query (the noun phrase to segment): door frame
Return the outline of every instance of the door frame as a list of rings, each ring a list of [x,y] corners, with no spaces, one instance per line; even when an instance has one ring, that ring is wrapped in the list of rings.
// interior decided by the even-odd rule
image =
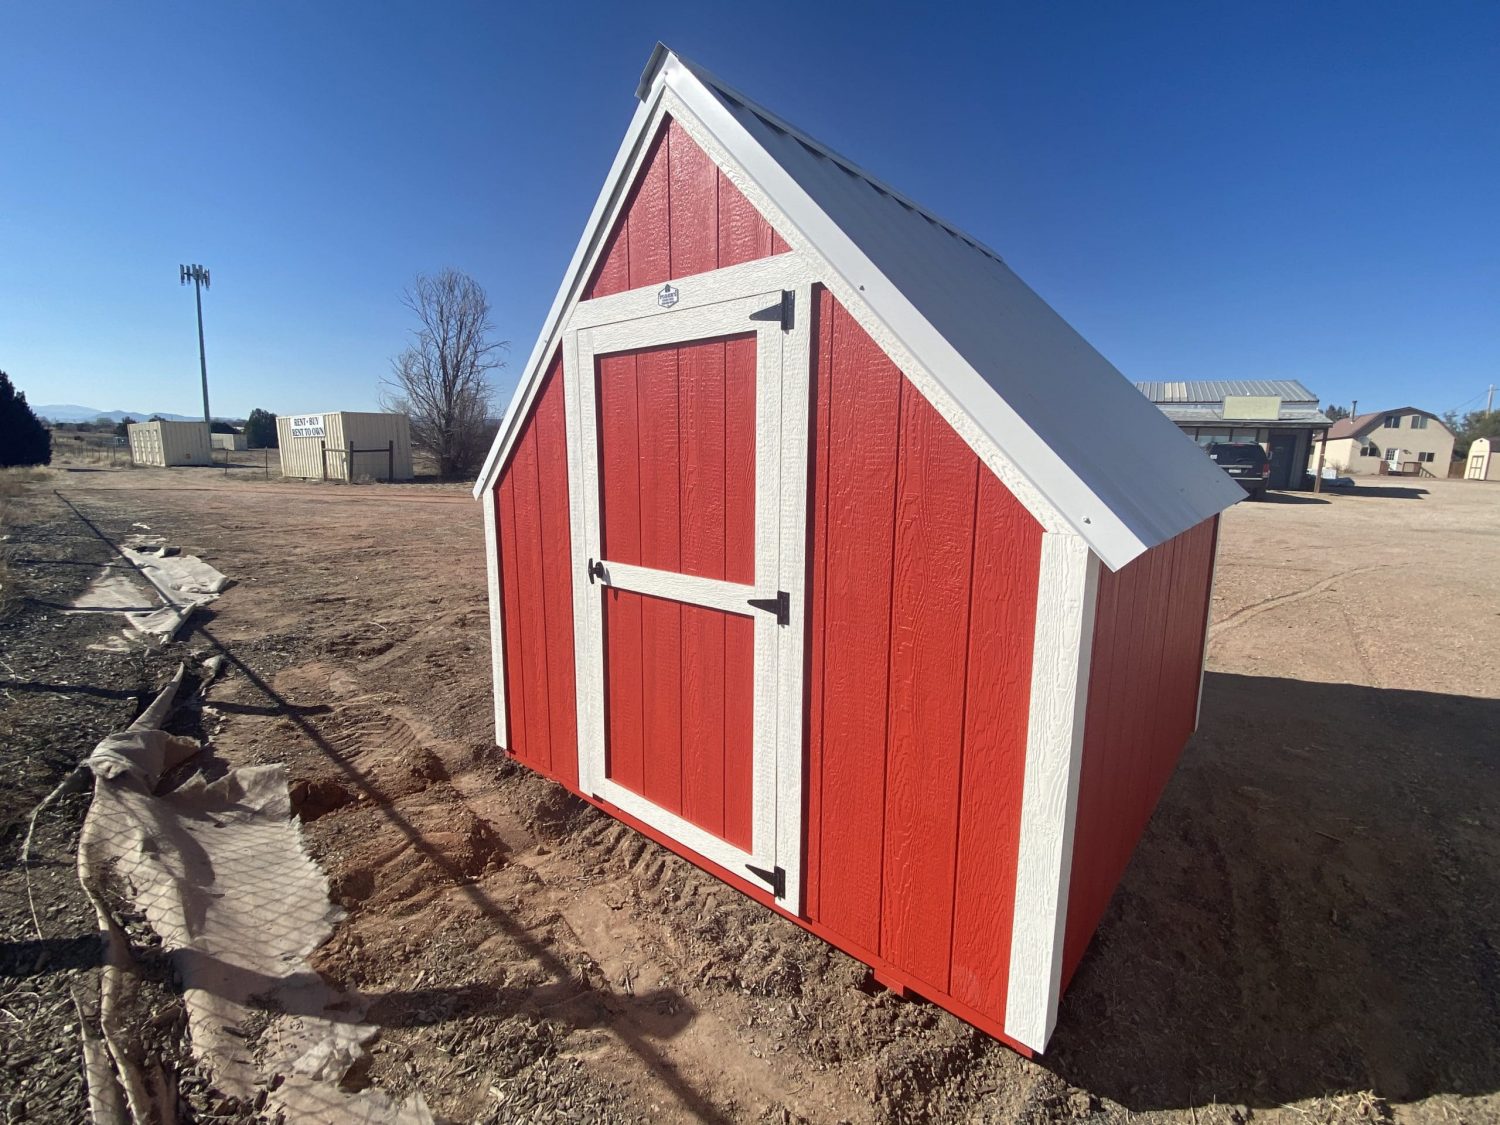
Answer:
[[[634,817],[735,876],[768,890],[784,910],[802,913],[805,606],[813,272],[802,255],[794,252],[576,303],[561,334],[571,496],[570,502],[580,791]],[[595,355],[746,333],[757,335],[756,584],[752,587],[608,563],[618,587],[670,597],[674,590],[698,603],[743,610],[741,598],[787,596],[787,623],[756,610],[756,739],[753,745],[752,844],[748,853],[604,777],[606,735],[602,591],[608,582],[592,582],[588,567],[599,541],[599,487],[596,420]],[[779,441],[768,447],[760,433],[779,429]],[[763,391],[773,378],[776,401]]]

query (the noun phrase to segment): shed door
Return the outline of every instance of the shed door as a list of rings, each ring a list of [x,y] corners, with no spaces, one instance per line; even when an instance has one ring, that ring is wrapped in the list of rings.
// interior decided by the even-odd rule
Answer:
[[[765,292],[693,306],[671,285],[665,291],[610,297],[580,304],[569,339],[584,528],[575,563],[579,610],[578,677],[581,692],[580,785],[709,860],[772,892],[789,909],[800,909],[802,590],[801,536],[805,534],[806,349],[789,344],[791,293]],[[591,319],[631,312],[643,314],[596,324]],[[799,545],[783,552],[787,535]]]

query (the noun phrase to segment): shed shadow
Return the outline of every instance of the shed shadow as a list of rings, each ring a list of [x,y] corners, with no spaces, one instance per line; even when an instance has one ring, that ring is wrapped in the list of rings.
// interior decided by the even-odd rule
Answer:
[[[1067,1080],[1139,1111],[1231,1102],[1258,1108],[1364,1089],[1397,1103],[1439,1094],[1479,1096],[1500,1090],[1500,745],[1500,700],[1209,672],[1206,677],[1202,728],[1189,745],[1067,995],[1045,1064]]]

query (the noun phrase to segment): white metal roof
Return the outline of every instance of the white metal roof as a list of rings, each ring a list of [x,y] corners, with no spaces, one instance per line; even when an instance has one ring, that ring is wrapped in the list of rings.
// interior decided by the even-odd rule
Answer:
[[[1137,381],[1135,386],[1155,404],[1201,404],[1220,403],[1226,397],[1240,396],[1263,397],[1278,397],[1285,403],[1311,404],[1315,407],[1319,401],[1317,396],[1297,380],[1213,380]]]
[[[982,437],[993,444],[1112,569],[1235,503],[1244,493],[1141,393],[1017,277],[992,250],[923,209],[699,68],[658,45],[637,92],[646,104],[667,87],[690,109],[775,208],[800,242],[818,254],[971,418]],[[515,416],[543,374],[562,315],[580,287],[588,246],[603,236],[591,230],[585,236],[474,493],[479,496],[491,482],[518,430]],[[624,186],[609,182],[590,222],[599,223],[607,199]],[[617,158],[610,180],[623,173],[626,161]]]

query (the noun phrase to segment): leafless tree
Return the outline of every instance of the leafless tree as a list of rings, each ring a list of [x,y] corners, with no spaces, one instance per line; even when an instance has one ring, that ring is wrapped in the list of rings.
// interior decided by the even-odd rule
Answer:
[[[387,409],[409,414],[413,446],[432,457],[441,477],[473,476],[483,460],[492,428],[489,419],[493,391],[488,373],[505,365],[500,354],[509,344],[489,339],[493,329],[487,297],[482,287],[469,275],[447,267],[435,275],[420,275],[403,295],[403,303],[415,313],[420,323],[413,331],[414,343],[393,359],[391,376],[383,381],[382,402]]]

